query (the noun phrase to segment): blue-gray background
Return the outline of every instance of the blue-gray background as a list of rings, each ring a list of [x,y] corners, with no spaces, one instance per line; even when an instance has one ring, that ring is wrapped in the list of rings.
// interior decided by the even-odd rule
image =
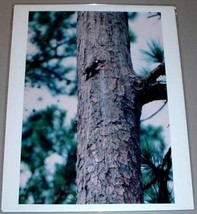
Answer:
[[[197,155],[196,157],[197,149],[196,137],[197,124],[196,119],[197,107],[197,86],[196,82],[197,78],[197,70],[196,72],[197,64],[197,45],[196,40],[197,36],[197,29],[196,25],[197,21],[197,0],[149,0],[123,0],[119,1],[115,0],[101,1],[97,0],[91,1],[79,1],[71,0],[72,1],[51,0],[0,0],[0,70],[0,98],[1,102],[0,107],[0,171],[0,187],[2,187],[2,174],[3,156],[4,140],[5,120],[6,104],[8,80],[9,60],[9,55],[11,35],[12,12],[12,8],[13,4],[22,3],[26,4],[37,3],[85,3],[114,3],[129,4],[162,5],[173,5],[177,7],[177,12],[178,14],[177,19],[179,39],[184,84],[186,104],[188,124],[189,137],[190,141],[190,152],[192,169],[194,197],[196,207],[197,203],[196,197],[197,189],[197,169],[195,165],[197,164]],[[197,209],[191,211],[182,211],[182,213],[193,213],[197,213]],[[174,212],[165,211],[164,213],[181,213],[180,211],[172,211]],[[162,213],[158,211],[153,213]]]

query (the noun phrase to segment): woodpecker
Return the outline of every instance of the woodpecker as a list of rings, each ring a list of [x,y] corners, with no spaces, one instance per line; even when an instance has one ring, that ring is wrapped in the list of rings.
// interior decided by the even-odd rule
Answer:
[[[103,63],[105,61],[97,60],[97,59],[93,61],[92,62],[89,66],[86,67],[84,73],[82,74],[86,75],[86,80],[90,79],[89,78],[94,76],[100,69],[101,67],[102,69]]]

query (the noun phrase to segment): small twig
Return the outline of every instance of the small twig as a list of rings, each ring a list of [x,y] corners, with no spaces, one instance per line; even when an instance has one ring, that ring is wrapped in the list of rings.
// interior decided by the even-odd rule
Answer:
[[[147,120],[152,118],[154,116],[160,111],[162,110],[167,103],[167,101],[165,101],[163,105],[154,113],[148,117],[140,121],[141,122],[143,122]]]

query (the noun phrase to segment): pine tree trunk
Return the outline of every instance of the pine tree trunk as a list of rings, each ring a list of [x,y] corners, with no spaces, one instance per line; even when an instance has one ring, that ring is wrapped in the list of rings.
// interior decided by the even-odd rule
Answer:
[[[77,195],[78,199],[77,203],[142,203],[142,198],[140,159],[139,130],[139,123],[142,105],[139,100],[139,88],[141,83],[140,79],[136,76],[133,70],[130,51],[130,43],[128,33],[128,20],[127,13],[115,12],[79,12],[77,28],[78,46],[77,66],[78,74],[78,107],[77,124],[78,128],[77,133],[78,146],[77,175],[77,184],[78,190]]]

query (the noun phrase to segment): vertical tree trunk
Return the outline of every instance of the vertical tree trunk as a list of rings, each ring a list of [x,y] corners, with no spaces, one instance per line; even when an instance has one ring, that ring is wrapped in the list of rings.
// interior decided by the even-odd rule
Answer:
[[[128,33],[128,20],[127,13],[115,12],[78,12],[77,28],[78,46],[77,66],[78,74],[78,114],[77,119],[78,127],[77,136],[78,140],[77,183],[78,191],[77,193],[78,199],[77,203],[142,203],[142,198],[140,159],[139,130],[139,121],[141,113],[141,105],[138,92],[141,82],[134,73],[131,60],[130,51],[130,43]]]

